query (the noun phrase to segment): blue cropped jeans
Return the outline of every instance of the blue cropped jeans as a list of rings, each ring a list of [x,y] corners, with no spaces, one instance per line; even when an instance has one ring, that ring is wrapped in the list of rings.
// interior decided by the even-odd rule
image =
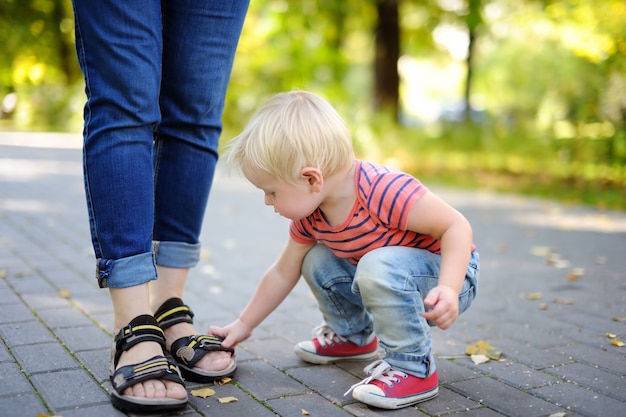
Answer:
[[[379,344],[386,353],[385,359],[392,367],[422,378],[432,375],[436,368],[431,345],[430,323],[421,315],[426,311],[423,300],[431,289],[437,286],[440,266],[440,256],[425,250],[407,247],[384,247],[373,250],[362,257],[357,265],[337,257],[324,245],[318,244],[307,253],[303,263],[302,274],[317,300],[325,322],[338,334],[359,346],[369,342],[374,334],[379,338]],[[459,313],[464,312],[475,298],[479,269],[479,254],[473,251],[459,298]]]
[[[200,250],[199,236],[216,165],[224,99],[238,42],[248,6],[248,0],[97,0],[73,0],[77,54],[84,77],[87,100],[84,110],[84,180],[92,241],[97,261],[97,277],[101,287],[121,288],[143,284],[156,278],[156,265],[187,269],[198,262]]]

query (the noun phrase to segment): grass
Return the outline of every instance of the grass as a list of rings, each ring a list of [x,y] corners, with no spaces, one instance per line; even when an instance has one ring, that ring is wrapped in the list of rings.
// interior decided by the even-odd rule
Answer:
[[[586,139],[566,140],[542,137],[538,138],[523,132],[499,132],[493,128],[458,125],[440,129],[434,134],[422,130],[397,127],[383,122],[375,129],[361,130],[355,134],[355,143],[358,157],[373,160],[391,165],[410,173],[427,183],[477,189],[486,189],[549,198],[567,203],[588,205],[602,210],[608,209],[626,211],[626,158],[624,148],[625,138]]]

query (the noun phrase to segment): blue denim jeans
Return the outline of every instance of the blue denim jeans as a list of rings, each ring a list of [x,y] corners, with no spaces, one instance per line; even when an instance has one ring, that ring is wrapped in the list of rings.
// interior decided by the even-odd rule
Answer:
[[[77,55],[84,75],[87,100],[84,110],[84,179],[93,246],[97,260],[97,277],[101,286],[116,288],[138,285],[156,278],[156,264],[180,268],[192,267],[198,262],[200,249],[199,236],[217,159],[224,99],[238,42],[249,0],[127,0],[73,0]]]
[[[431,289],[437,286],[440,266],[440,256],[424,250],[407,247],[385,247],[373,250],[362,257],[357,266],[337,257],[324,245],[318,244],[307,254],[303,263],[302,274],[317,300],[325,322],[338,334],[358,345],[365,345],[375,334],[379,339],[379,344],[386,353],[385,360],[393,367],[422,378],[431,375],[436,368],[431,345],[430,323],[420,315],[425,311],[423,300]],[[479,269],[479,254],[475,251],[471,257],[462,290],[459,296],[459,312],[464,312],[475,298]]]

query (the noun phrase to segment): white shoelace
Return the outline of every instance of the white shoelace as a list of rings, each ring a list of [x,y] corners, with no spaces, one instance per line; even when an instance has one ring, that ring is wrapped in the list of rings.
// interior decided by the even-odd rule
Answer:
[[[326,347],[326,345],[335,343],[336,342],[347,342],[347,339],[335,333],[333,329],[325,323],[313,328],[312,337],[318,340],[321,346]]]
[[[358,386],[367,384],[374,380],[379,380],[391,387],[394,383],[398,383],[402,377],[402,379],[407,377],[407,374],[398,370],[393,369],[385,360],[377,360],[364,368],[364,372],[369,375],[368,377],[350,387],[350,389],[343,395],[345,396],[352,392]]]

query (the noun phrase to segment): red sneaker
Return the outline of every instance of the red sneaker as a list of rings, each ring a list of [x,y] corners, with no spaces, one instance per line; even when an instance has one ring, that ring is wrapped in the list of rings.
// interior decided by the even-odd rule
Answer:
[[[379,360],[367,366],[364,370],[370,376],[350,388],[344,395],[351,392],[354,399],[369,405],[386,409],[398,409],[435,398],[438,394],[438,375],[437,371],[427,378],[420,378],[392,368],[385,360]]]
[[[344,360],[370,360],[378,357],[378,341],[375,336],[371,342],[363,346],[359,346],[347,340],[346,338],[336,334],[328,325],[322,324],[313,330],[313,340],[300,342],[295,346],[294,351],[298,357],[307,362],[317,364],[327,364],[333,362]]]

